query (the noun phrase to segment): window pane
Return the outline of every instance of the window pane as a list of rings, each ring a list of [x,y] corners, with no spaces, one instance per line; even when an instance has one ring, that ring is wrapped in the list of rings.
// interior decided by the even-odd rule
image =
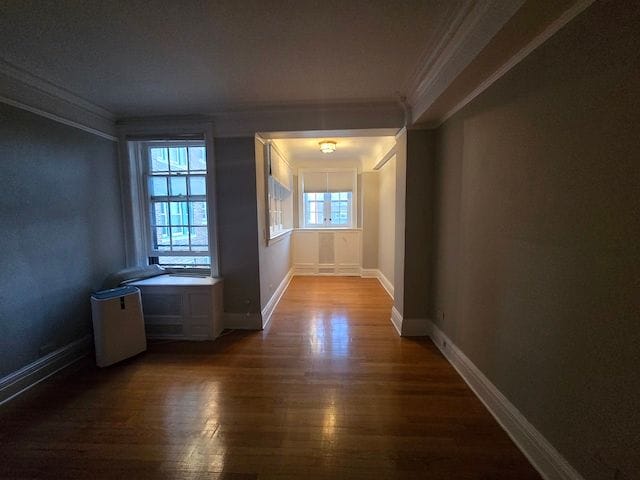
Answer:
[[[188,228],[184,227],[171,227],[171,237],[172,235],[171,244],[173,247],[178,246],[189,246],[189,233]]]
[[[170,209],[171,225],[188,225],[187,202],[169,202]]]
[[[191,176],[189,182],[190,180],[190,195],[206,195],[206,177],[202,176]]]
[[[161,246],[169,246],[170,242],[169,229],[166,227],[161,227],[159,228],[154,228],[152,232],[154,236],[153,240],[154,248]]]
[[[158,257],[159,264],[165,266],[210,266],[210,256],[163,256]]]
[[[169,159],[170,169],[173,171],[187,171],[187,151],[186,147],[171,147],[168,149],[169,153]]]
[[[206,160],[205,147],[189,147],[189,169],[193,171],[206,171]]]
[[[156,176],[150,178],[149,184],[150,194],[152,196],[165,196],[168,194],[167,189],[167,177],[154,177]]]
[[[163,147],[161,148],[155,147],[157,148],[150,148],[151,172],[164,172],[168,171],[167,149]]]
[[[193,250],[202,250],[206,251],[208,248],[208,231],[207,227],[191,227],[191,244]]]
[[[154,202],[152,205],[152,220],[154,225],[158,225],[160,226],[169,224],[168,211],[168,202]]]
[[[207,219],[206,202],[189,202],[190,208],[191,223],[189,224],[196,226],[200,225],[205,226],[207,225]]]
[[[182,176],[175,176],[170,178],[171,191],[171,195],[174,196],[186,195],[187,193],[186,181],[186,177]]]

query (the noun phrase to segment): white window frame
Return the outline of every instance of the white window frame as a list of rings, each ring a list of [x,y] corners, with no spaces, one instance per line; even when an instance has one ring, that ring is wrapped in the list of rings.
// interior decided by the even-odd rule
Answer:
[[[358,201],[357,180],[357,176],[358,172],[357,168],[302,168],[298,170],[298,206],[299,228],[304,229],[352,229],[357,228],[357,205]],[[349,216],[349,225],[338,225],[332,224],[329,220],[331,217],[331,207],[330,192],[316,192],[325,194],[323,203],[324,213],[323,217],[324,221],[322,224],[311,224],[307,223],[307,203],[304,198],[305,194],[304,187],[304,176],[308,173],[331,173],[334,172],[351,172],[353,175],[350,207],[348,212]]]
[[[168,140],[195,140],[204,141],[206,149],[206,163],[207,167],[206,184],[210,268],[176,268],[175,271],[203,273],[216,277],[220,275],[217,230],[216,189],[213,124],[209,122],[201,122],[179,119],[167,119],[167,122],[141,121],[126,123],[119,127],[118,138],[120,165],[120,177],[123,212],[123,219],[125,238],[125,260],[128,267],[149,265],[149,244],[147,201],[144,191],[145,181],[141,171],[141,144],[149,141]],[[169,272],[175,269],[167,268]]]
[[[143,208],[145,221],[147,257],[209,257],[212,264],[210,249],[210,241],[208,241],[207,250],[190,250],[186,251],[180,250],[163,250],[155,249],[153,243],[153,236],[154,222],[154,213],[151,208],[154,201],[166,202],[169,209],[167,212],[170,237],[172,228],[186,228],[189,241],[187,246],[191,246],[191,237],[190,228],[203,226],[199,225],[193,225],[189,218],[187,224],[173,225],[170,207],[171,202],[176,203],[186,203],[189,210],[188,201],[195,201],[204,202],[207,216],[207,229],[209,224],[208,191],[203,195],[189,195],[189,178],[203,176],[202,174],[192,173],[188,170],[183,173],[160,173],[156,175],[151,172],[150,163],[151,159],[149,153],[152,148],[191,147],[204,147],[206,156],[206,143],[202,140],[166,140],[164,141],[156,141],[140,142],[141,150],[139,158],[140,166],[139,170],[142,178],[142,190],[144,197],[144,203]],[[149,187],[150,180],[155,176],[166,178],[185,178],[187,195],[171,195],[170,188],[170,179],[167,183],[167,195],[160,197],[152,197]],[[196,265],[190,266],[172,266],[167,268],[183,269],[187,268],[196,269],[210,269],[210,265],[200,266]],[[207,169],[204,175],[206,185]]]

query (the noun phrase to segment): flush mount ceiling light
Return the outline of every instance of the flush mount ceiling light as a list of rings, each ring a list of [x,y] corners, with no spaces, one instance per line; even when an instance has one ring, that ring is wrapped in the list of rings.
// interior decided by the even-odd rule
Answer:
[[[336,147],[336,142],[334,141],[321,141],[323,142],[319,142],[320,148],[320,150],[324,153],[332,153],[335,151]]]

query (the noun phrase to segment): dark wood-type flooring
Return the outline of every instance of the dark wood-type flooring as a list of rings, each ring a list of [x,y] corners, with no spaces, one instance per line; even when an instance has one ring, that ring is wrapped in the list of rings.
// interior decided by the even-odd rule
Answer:
[[[295,277],[265,331],[231,332],[214,342],[169,342],[152,344],[147,353],[101,371],[87,358],[0,407],[0,478],[243,479],[540,479],[537,473],[429,339],[400,338],[389,321],[392,302],[376,280],[344,277]]]

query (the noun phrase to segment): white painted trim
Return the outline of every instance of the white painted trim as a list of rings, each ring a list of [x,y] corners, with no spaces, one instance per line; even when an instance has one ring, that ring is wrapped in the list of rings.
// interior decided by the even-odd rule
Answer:
[[[260,132],[256,134],[262,143],[265,143],[267,139],[292,139],[307,138],[330,137],[342,138],[345,137],[365,137],[394,136],[397,132],[397,128],[371,128],[367,129],[326,130],[292,131],[268,132]]]
[[[429,320],[425,318],[402,318],[402,336],[406,337],[423,336],[428,336],[429,332]]]
[[[20,369],[0,379],[0,405],[4,404],[39,383],[82,358],[86,356],[90,350],[93,340],[91,335],[87,335],[80,339],[66,345],[42,357]]]
[[[380,270],[378,270],[378,274],[377,277],[379,281],[383,287],[385,289],[392,299],[394,299],[394,286]]]
[[[481,2],[465,2],[460,9],[446,19],[446,31],[442,31],[435,35],[432,53],[422,57],[419,69],[408,85],[408,97],[414,122],[423,115],[465,67],[470,64],[495,35],[522,5],[525,0],[512,0],[508,2],[497,0],[485,0]]]
[[[581,0],[573,5],[505,63],[489,77],[484,81],[460,102],[444,115],[433,127],[437,127],[441,125],[481,94],[539,47],[552,37],[556,33],[577,16],[592,4],[596,0]]]
[[[396,306],[393,306],[391,312],[391,317],[390,319],[399,336],[402,336],[402,316],[395,307]]]
[[[384,274],[378,269],[361,269],[361,277],[366,278],[374,278],[378,279],[380,283],[392,299],[394,298],[394,287]]]
[[[116,141],[115,132],[115,114],[45,79],[35,75],[4,60],[0,59],[0,101],[60,123],[94,134],[112,141]]]
[[[223,312],[223,321],[224,329],[241,330],[262,330],[262,323],[261,314],[253,313],[235,313]]]
[[[116,142],[118,141],[117,137],[85,125],[72,121],[56,115],[11,99],[4,96],[0,96],[0,102],[7,104],[12,106],[35,114],[62,124],[73,127],[112,141]]]
[[[24,85],[40,91],[59,99],[67,103],[83,109],[95,115],[114,121],[115,117],[113,113],[66,90],[43,78],[32,74],[4,60],[0,60],[0,73],[17,81]]]
[[[553,446],[471,361],[435,324],[429,322],[430,335],[434,343],[498,422],[545,480],[585,480]]]
[[[289,285],[293,277],[293,269],[290,269],[285,276],[271,297],[262,311],[262,329],[266,328],[270,321],[274,311]]]
[[[396,145],[394,142],[394,145],[390,148],[388,152],[381,157],[376,163],[373,168],[373,171],[377,171],[381,169],[395,154],[396,156]]]
[[[404,318],[402,314],[393,305],[391,313],[391,321],[399,335],[403,337],[425,336],[429,335],[431,322],[425,318]]]

